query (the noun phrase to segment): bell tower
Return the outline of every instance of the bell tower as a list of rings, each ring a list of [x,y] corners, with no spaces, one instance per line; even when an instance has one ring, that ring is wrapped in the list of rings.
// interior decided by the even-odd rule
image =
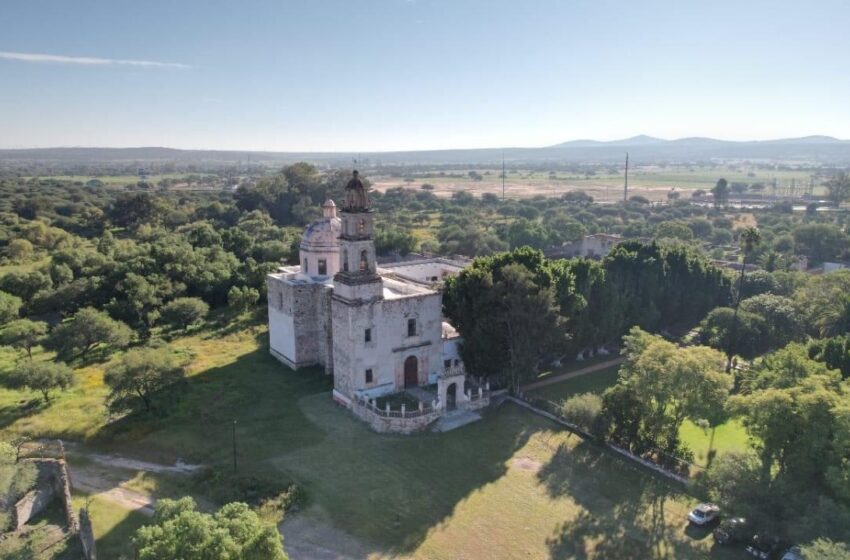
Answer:
[[[373,236],[374,230],[374,220],[367,192],[356,170],[345,188],[345,200],[340,215],[341,222],[339,271],[334,277],[334,295],[350,301],[361,300],[370,300],[382,297],[382,283],[376,269],[376,256]]]

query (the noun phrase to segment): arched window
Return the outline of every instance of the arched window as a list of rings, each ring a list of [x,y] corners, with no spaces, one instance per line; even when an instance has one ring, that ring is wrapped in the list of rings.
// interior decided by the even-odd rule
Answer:
[[[361,272],[368,271],[369,267],[368,256],[368,250],[362,250],[360,256],[360,265],[359,267]]]
[[[357,225],[357,230],[358,234],[361,234],[365,232],[365,228],[366,222],[365,224],[365,219],[360,219]]]
[[[343,250],[342,257],[342,268],[344,272],[348,272],[349,271],[349,267],[347,250]]]

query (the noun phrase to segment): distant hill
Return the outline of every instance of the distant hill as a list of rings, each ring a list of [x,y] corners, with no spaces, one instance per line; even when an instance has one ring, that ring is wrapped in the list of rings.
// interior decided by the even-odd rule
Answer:
[[[368,165],[423,165],[454,164],[487,165],[500,164],[502,155],[512,164],[544,164],[548,162],[571,163],[606,163],[622,161],[626,150],[634,163],[683,163],[713,160],[751,160],[785,162],[793,161],[835,165],[850,165],[850,141],[823,136],[755,141],[730,141],[698,137],[669,140],[641,135],[616,141],[574,140],[547,147],[438,150],[358,153],[352,152],[284,152],[184,150],[159,147],[119,148],[84,148],[80,147],[33,149],[0,150],[0,163],[41,161],[54,163],[171,162],[222,164],[251,162],[278,165],[299,161],[307,161],[322,165],[347,166],[356,157]]]

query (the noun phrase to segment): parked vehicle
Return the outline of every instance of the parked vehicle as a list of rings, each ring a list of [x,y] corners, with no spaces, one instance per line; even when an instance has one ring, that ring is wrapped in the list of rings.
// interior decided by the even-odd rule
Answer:
[[[746,552],[751,556],[763,560],[779,560],[780,556],[785,548],[780,540],[776,537],[764,534],[757,534],[751,539],[750,543],[746,548]]]
[[[705,526],[719,519],[720,513],[720,507],[714,504],[700,503],[694,510],[689,513],[688,518],[690,523],[700,526]]]
[[[727,544],[749,542],[753,535],[750,523],[744,518],[740,517],[736,517],[724,521],[712,532],[717,543],[723,545]]]
[[[802,554],[801,549],[797,546],[793,546],[787,550],[781,558],[781,560],[805,560],[805,558]]]

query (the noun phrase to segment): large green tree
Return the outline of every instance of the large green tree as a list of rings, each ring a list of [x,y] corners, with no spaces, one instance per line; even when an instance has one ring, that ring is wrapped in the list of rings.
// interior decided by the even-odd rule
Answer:
[[[75,378],[72,370],[65,364],[61,362],[45,362],[25,360],[16,365],[14,369],[6,378],[7,385],[12,388],[27,388],[31,390],[40,392],[46,404],[50,403],[52,391],[67,389],[75,383]]]
[[[104,376],[104,381],[109,389],[107,404],[111,411],[120,412],[141,408],[146,412],[152,411],[156,400],[164,391],[182,381],[185,375],[183,367],[179,364],[171,351],[166,347],[143,347],[133,349],[124,354],[119,361],[108,368]]]
[[[84,357],[96,347],[101,346],[112,348],[124,348],[129,344],[132,334],[131,329],[125,324],[110,317],[107,313],[91,308],[82,308],[69,320],[56,326],[45,341],[45,346],[67,357]]]
[[[152,523],[137,530],[132,542],[136,550],[136,557],[141,560],[287,560],[283,549],[282,538],[274,525],[264,523],[245,503],[229,503],[213,514],[199,512],[193,499],[188,496],[178,500],[162,499],[157,502]]]
[[[658,336],[650,335],[635,326],[624,339],[624,351],[626,359],[620,371],[617,387],[610,394],[606,392],[606,406],[609,410],[609,417],[614,420],[611,430],[617,439],[628,433],[627,426],[618,425],[619,411],[610,409],[618,404],[618,391],[626,391],[637,405],[636,409],[643,414],[635,420],[639,423],[638,433],[642,442],[627,441],[628,444],[639,443],[659,447],[667,451],[676,451],[679,445],[678,436],[680,428],[685,419],[697,420],[710,419],[720,416],[732,386],[732,379],[723,372],[724,357],[720,352],[703,346],[680,347]]]
[[[526,247],[515,251],[476,259],[471,266],[447,281],[444,296],[444,311],[464,337],[463,354],[468,367],[476,375],[492,376],[514,390],[537,374],[541,359],[561,348],[566,332],[563,326],[563,317],[559,312],[558,299],[573,290],[573,277],[568,274],[556,274],[540,252]]]
[[[24,349],[31,360],[32,357],[32,348],[41,342],[48,331],[48,327],[46,323],[39,321],[34,321],[27,319],[18,319],[8,323],[0,329],[0,345],[6,345],[18,348]]]

